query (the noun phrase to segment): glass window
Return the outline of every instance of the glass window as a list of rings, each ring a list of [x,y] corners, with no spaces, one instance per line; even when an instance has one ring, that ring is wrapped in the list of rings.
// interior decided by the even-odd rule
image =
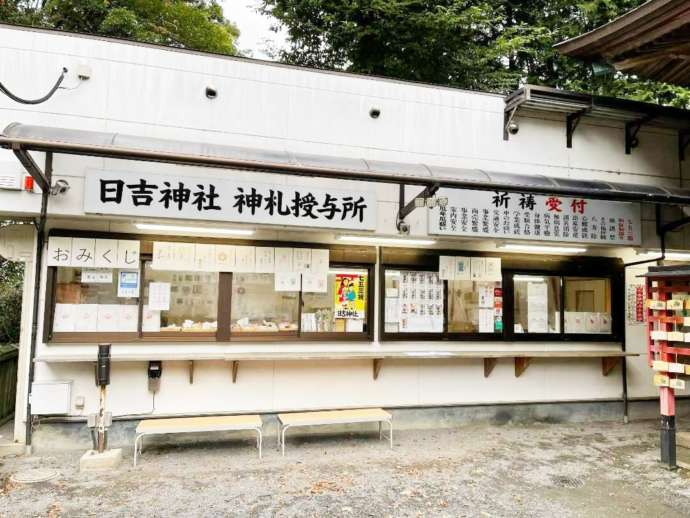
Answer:
[[[146,285],[144,291],[144,305],[142,323],[142,332],[200,332],[215,333],[217,325],[218,289],[218,272],[197,272],[167,271],[155,270],[151,268],[151,263],[147,262],[145,266],[145,275]],[[149,287],[152,282],[169,284],[169,310],[150,310],[148,306],[149,296]]]
[[[58,267],[56,273],[55,296],[55,306],[52,331],[56,333],[65,332],[138,332],[138,297],[118,297],[118,276],[121,270],[111,269],[86,269],[63,267]],[[138,287],[138,277],[124,280],[134,282]],[[122,272],[130,276],[139,274],[136,272]]]
[[[367,332],[368,328],[367,316],[368,306],[368,270],[344,269],[331,268],[327,277],[327,292],[321,293],[302,292],[303,305],[301,319],[301,332]]]
[[[234,273],[232,281],[231,312],[231,333],[294,332],[298,332],[299,292],[275,291],[274,275],[269,273]]]
[[[561,276],[521,275],[515,274],[513,278],[514,286],[514,333],[560,333],[560,316]]]
[[[384,304],[385,318],[385,331],[389,333],[407,332],[428,333],[442,333],[444,325],[444,286],[437,272],[404,270],[386,270],[385,275],[385,300]]]
[[[448,333],[491,333],[502,332],[503,328],[503,302],[501,282],[448,281]]]
[[[608,334],[612,333],[611,316],[611,289],[610,280],[606,278],[565,277],[564,282],[564,325],[566,333],[579,334]]]

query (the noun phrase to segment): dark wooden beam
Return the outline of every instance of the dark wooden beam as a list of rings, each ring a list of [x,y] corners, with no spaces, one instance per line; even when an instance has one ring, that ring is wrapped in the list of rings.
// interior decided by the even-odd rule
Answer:
[[[383,359],[379,358],[375,358],[374,360],[373,358],[373,379],[377,381],[381,368]]]
[[[484,378],[488,378],[492,372],[497,362],[497,358],[485,358],[483,359],[484,367]]]
[[[602,357],[602,376],[608,376],[616,366],[617,366],[621,359],[620,357]]]
[[[520,377],[526,370],[531,362],[531,358],[527,357],[514,357],[515,371],[515,377]]]

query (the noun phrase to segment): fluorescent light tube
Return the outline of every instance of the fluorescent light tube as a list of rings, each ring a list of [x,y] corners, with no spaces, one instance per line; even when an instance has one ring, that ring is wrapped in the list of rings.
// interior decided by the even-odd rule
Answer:
[[[516,282],[544,282],[545,278],[541,276],[519,275],[514,275],[513,277],[513,281]]]
[[[336,240],[345,241],[375,245],[393,245],[426,246],[436,244],[435,240],[396,238],[386,238],[370,236],[365,236],[346,235],[342,236],[338,236]]]
[[[244,229],[217,228],[209,227],[196,227],[156,224],[142,223],[138,223],[134,226],[141,230],[168,231],[197,234],[208,234],[227,235],[248,236],[254,234],[254,230]]]
[[[686,261],[690,261],[690,252],[681,252],[667,251],[665,254],[665,259],[668,260]],[[650,258],[650,259],[657,258],[661,256],[661,250],[646,250],[648,251],[640,252],[638,251],[637,255]]]
[[[588,248],[580,247],[552,246],[548,245],[510,244],[503,244],[496,247],[503,250],[519,252],[551,254],[577,254],[586,252]]]

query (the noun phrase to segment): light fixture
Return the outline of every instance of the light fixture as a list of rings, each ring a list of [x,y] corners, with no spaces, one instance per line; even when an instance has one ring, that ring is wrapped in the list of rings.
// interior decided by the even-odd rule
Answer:
[[[516,282],[545,282],[545,278],[541,276],[521,275],[514,275],[513,277],[513,281]]]
[[[554,246],[548,245],[512,244],[508,243],[506,244],[497,245],[497,248],[503,250],[519,252],[550,254],[577,254],[586,252],[588,248],[580,247]]]
[[[436,240],[414,239],[408,239],[388,238],[368,236],[345,235],[336,237],[338,241],[345,241],[375,245],[388,245],[415,246],[413,245],[422,246],[427,246],[435,244]]]
[[[686,252],[666,251],[664,259],[666,260],[685,261],[690,261],[690,251]],[[660,258],[663,253],[659,250],[648,250],[644,251],[638,251],[636,255],[643,257],[647,257],[651,259],[656,258]]]
[[[254,230],[244,229],[221,228],[205,227],[195,227],[171,225],[140,223],[136,223],[136,227],[141,230],[168,231],[187,233],[197,233],[208,234],[227,235],[248,236],[254,234]]]

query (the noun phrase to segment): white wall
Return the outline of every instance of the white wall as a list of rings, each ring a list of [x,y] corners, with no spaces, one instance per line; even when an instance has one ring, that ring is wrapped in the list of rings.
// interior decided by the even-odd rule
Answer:
[[[612,122],[584,120],[577,129],[572,149],[566,149],[564,121],[556,116],[520,115],[520,131],[508,141],[502,140],[503,97],[494,95],[290,67],[47,32],[22,30],[0,26],[0,81],[22,97],[38,97],[50,88],[64,65],[70,69],[65,85],[49,102],[36,106],[19,105],[0,95],[0,127],[15,122],[329,155],[553,176],[677,186],[690,176],[690,166],[677,162],[677,136],[672,132],[643,126],[639,145],[630,156],[623,152],[623,126]],[[156,399],[156,413],[224,412],[371,405],[413,405],[620,398],[621,391],[620,369],[603,378],[598,360],[536,360],[521,378],[514,378],[511,362],[501,359],[492,376],[485,380],[479,360],[429,361],[386,361],[378,381],[373,381],[369,361],[242,363],[237,385],[231,383],[229,365],[221,361],[196,362],[194,384],[189,386],[185,361],[165,362],[161,392]],[[67,196],[50,199],[51,227],[120,231],[132,231],[130,218],[88,218],[83,212],[83,178],[88,168],[148,171],[173,171],[196,175],[253,177],[257,174],[58,155],[55,159],[55,177],[67,177],[72,187]],[[151,409],[143,362],[115,364],[109,400],[114,414],[144,413]],[[86,396],[88,413],[97,402],[91,363],[37,363],[37,380],[74,379],[73,397]],[[146,350],[154,355],[220,354],[249,346],[201,344],[117,345],[121,353]],[[398,188],[379,184],[366,187],[378,192],[378,234],[393,234]],[[39,195],[0,191],[0,212],[12,216],[36,214],[39,207]],[[332,241],[333,233],[266,227],[257,236],[269,239]],[[644,359],[629,360],[631,396],[655,395]],[[43,358],[95,353],[95,346],[39,344],[38,355]],[[657,246],[652,207],[643,207],[644,246]],[[438,246],[459,249],[493,249],[494,243],[447,239]],[[289,347],[327,349],[395,347],[377,344],[297,344]],[[643,326],[628,327],[627,349],[644,351]],[[410,218],[413,236],[426,234],[426,212],[417,210]],[[443,343],[443,348],[524,348],[513,344]],[[540,344],[531,344],[535,349],[600,348],[611,344]],[[323,184],[326,180],[270,176],[275,183]],[[592,253],[636,259],[633,249],[607,248]],[[78,63],[92,68],[92,78],[81,83],[74,74]],[[669,247],[682,249],[690,242],[681,231],[670,238]],[[208,83],[218,88],[218,98],[210,101],[203,94]],[[441,347],[433,343],[401,343],[402,348]],[[16,168],[15,157],[5,151],[0,161]],[[341,181],[328,184],[362,189],[362,183]],[[367,115],[372,106],[382,110],[376,121]],[[285,344],[260,346],[285,350]]]

